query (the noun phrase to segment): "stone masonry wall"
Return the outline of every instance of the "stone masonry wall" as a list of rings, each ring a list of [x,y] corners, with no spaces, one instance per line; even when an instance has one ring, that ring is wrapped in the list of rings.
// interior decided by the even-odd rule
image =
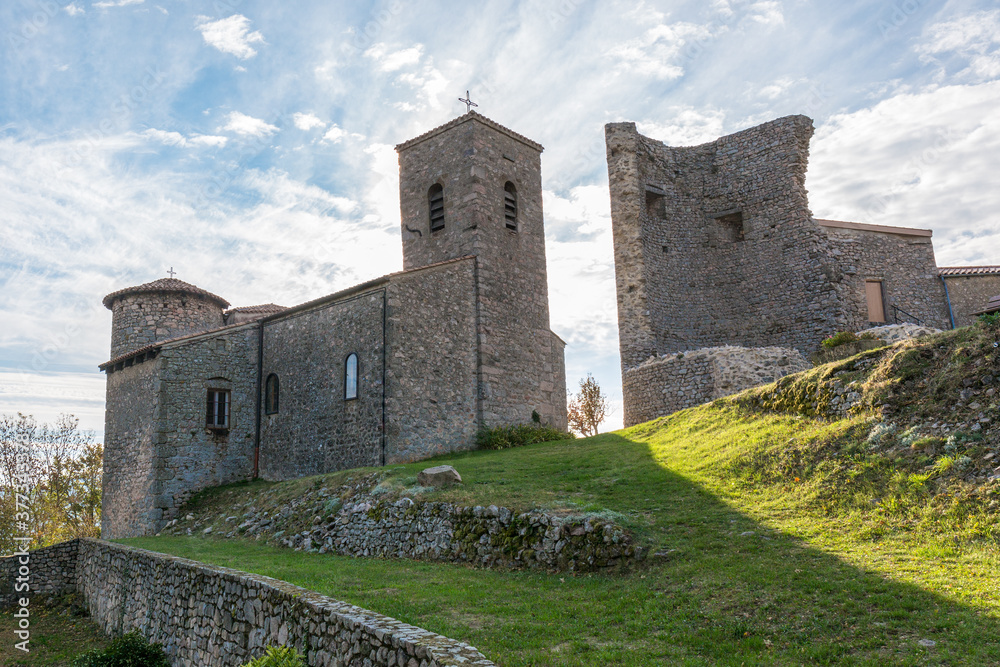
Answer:
[[[279,379],[279,411],[272,415],[262,414],[260,475],[267,480],[289,479],[360,466],[380,465],[382,461],[383,380],[384,350],[383,326],[385,286],[378,286],[316,307],[264,323],[264,358],[262,379],[274,373]],[[358,398],[345,400],[345,363],[351,353],[358,355]]]
[[[865,280],[877,280],[882,282],[885,315],[889,323],[893,322],[893,304],[919,319],[923,325],[943,329],[950,328],[943,286],[938,276],[931,237],[877,232],[843,228],[823,227],[831,243],[831,254],[836,261],[832,265],[832,280],[838,290],[843,308],[843,316],[837,320],[836,330],[855,331],[869,327]]]
[[[624,371],[623,391],[625,412],[623,421],[626,427],[641,423],[753,387],[772,382],[786,375],[808,369],[812,366],[797,350],[777,347],[759,348],[748,348],[725,346],[661,356]]]
[[[975,322],[977,316],[970,314],[985,309],[990,298],[1000,294],[1000,272],[994,275],[946,276],[949,295],[956,326],[969,326]]]
[[[75,590],[77,579],[77,568],[80,540],[71,540],[27,553],[17,553],[9,557],[0,558],[0,608],[15,606],[21,598],[29,598],[29,614],[34,614],[37,610],[38,596],[58,595],[69,590]],[[17,589],[26,583],[29,587],[27,591]],[[18,576],[26,581],[17,581]]]
[[[448,666],[487,667],[494,664],[471,646],[278,580],[105,542],[87,539],[31,552],[32,566],[44,571],[47,561],[57,560],[59,568],[74,544],[78,550],[74,585],[86,601],[91,616],[105,632],[117,635],[137,628],[152,641],[161,643],[175,667],[236,667],[261,654],[267,645],[291,645],[304,655],[309,666],[406,667],[443,667]],[[0,561],[0,572],[9,573],[17,558]]]
[[[479,424],[476,330],[476,259],[468,258],[393,276],[388,292],[386,355],[388,360],[386,408],[387,420],[386,463],[418,460],[439,454],[473,448]]]
[[[158,517],[154,517],[152,496],[154,447],[159,413],[160,366],[163,358],[158,358],[108,373],[106,381],[106,416],[102,484],[103,489],[101,527],[102,535],[107,538],[144,534]]]
[[[204,336],[164,346],[158,359],[161,366],[155,444],[156,459],[153,463],[153,506],[150,526],[144,532],[112,533],[114,538],[158,532],[164,523],[175,516],[177,508],[192,494],[205,488],[252,478],[255,448],[258,335],[255,323]],[[230,390],[231,411],[228,431],[213,430],[206,426],[206,401],[208,389]]]
[[[650,357],[680,350],[727,344],[750,346],[780,345],[809,351],[834,329],[840,306],[831,278],[829,243],[810,215],[804,183],[812,124],[805,116],[788,116],[699,146],[674,148],[640,135],[632,122],[606,125],[622,367],[627,370]]]
[[[484,426],[527,422],[536,409],[546,423],[565,429],[566,395],[556,390],[554,350],[550,332],[541,178],[541,146],[473,113],[399,146],[401,219],[405,269],[470,255],[478,257],[477,289],[479,301],[480,409]],[[427,190],[436,183],[444,186],[445,228],[430,232]],[[510,181],[517,190],[517,230],[507,229],[504,213],[504,187]]]
[[[218,303],[194,294],[180,293],[139,293],[116,298],[112,306],[113,318],[112,330],[111,359],[156,342],[189,334],[202,332],[224,326],[223,309]]]

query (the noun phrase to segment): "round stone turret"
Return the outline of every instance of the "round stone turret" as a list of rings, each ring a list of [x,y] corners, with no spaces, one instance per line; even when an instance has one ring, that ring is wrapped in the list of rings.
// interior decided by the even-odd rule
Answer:
[[[111,351],[111,359],[160,341],[217,328],[224,325],[224,310],[230,304],[220,297],[183,281],[171,278],[164,278],[145,284],[116,291],[103,298],[103,305],[113,312]]]

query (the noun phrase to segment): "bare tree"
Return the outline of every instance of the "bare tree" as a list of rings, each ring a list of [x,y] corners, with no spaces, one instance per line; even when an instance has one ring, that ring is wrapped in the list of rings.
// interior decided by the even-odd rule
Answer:
[[[606,419],[609,408],[607,399],[601,392],[600,386],[589,372],[587,378],[580,380],[580,391],[577,395],[570,398],[568,409],[568,422],[571,429],[580,433],[585,436],[597,435],[598,431],[598,426]]]

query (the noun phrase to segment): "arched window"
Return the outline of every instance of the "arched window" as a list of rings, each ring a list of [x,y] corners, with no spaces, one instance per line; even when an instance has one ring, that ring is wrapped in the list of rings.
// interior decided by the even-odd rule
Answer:
[[[279,410],[279,381],[277,376],[272,373],[267,377],[265,385],[265,414],[276,414]]]
[[[505,185],[504,190],[504,209],[506,225],[507,228],[516,231],[518,227],[517,192],[514,184],[508,181]]]
[[[345,365],[344,383],[345,391],[344,396],[346,400],[352,400],[358,398],[358,359],[356,354],[352,353],[346,358]]]
[[[444,198],[442,185],[438,184],[433,184],[428,191],[430,230],[435,231],[444,228],[445,224],[444,215]]]

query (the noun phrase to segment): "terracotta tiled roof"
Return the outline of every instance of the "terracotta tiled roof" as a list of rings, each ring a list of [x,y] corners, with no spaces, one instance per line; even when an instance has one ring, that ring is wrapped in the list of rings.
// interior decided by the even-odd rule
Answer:
[[[425,140],[446,130],[472,120],[476,120],[529,146],[541,152],[545,149],[542,145],[502,125],[474,111],[469,112],[433,129],[395,146],[396,151],[402,150]]]
[[[988,266],[969,266],[947,267],[939,267],[939,273],[943,276],[961,276],[984,275],[996,275],[1000,274],[1000,265],[990,265]]]
[[[263,313],[267,314],[280,312],[286,310],[287,307],[277,305],[277,304],[270,303],[260,305],[231,308],[226,312],[231,313],[253,313],[251,314]]]
[[[103,305],[110,310],[115,299],[128,295],[147,293],[175,293],[179,292],[197,295],[216,302],[224,309],[230,305],[225,299],[184,281],[171,278],[163,278],[137,286],[125,288],[111,293],[104,297]]]

